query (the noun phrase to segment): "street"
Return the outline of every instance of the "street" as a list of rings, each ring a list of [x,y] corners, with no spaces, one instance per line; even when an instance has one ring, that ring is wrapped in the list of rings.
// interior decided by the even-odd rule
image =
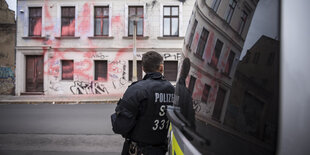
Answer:
[[[107,154],[120,154],[123,140],[121,136],[113,133],[111,125],[110,116],[114,111],[116,104],[0,104],[0,155],[26,155],[38,154],[47,155],[58,154],[76,155],[84,154],[88,155]]]

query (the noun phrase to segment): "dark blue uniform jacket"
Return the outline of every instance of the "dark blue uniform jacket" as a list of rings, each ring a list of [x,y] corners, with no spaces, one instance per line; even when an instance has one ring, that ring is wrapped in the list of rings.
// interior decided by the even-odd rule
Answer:
[[[167,105],[172,105],[174,97],[174,88],[169,81],[164,79],[161,73],[157,72],[148,73],[144,76],[143,80],[133,83],[126,91],[122,99],[120,99],[113,115],[111,116],[112,120],[112,126],[114,132],[122,135],[123,137],[131,139],[131,140],[142,144],[155,145],[161,145],[166,143],[167,137],[167,133],[169,125],[169,121],[166,115],[166,111],[165,110]]]

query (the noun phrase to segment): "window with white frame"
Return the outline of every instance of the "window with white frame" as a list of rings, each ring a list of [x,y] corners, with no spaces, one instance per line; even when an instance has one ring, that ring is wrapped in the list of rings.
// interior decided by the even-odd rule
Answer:
[[[137,25],[136,30],[136,35],[139,36],[143,36],[144,28],[143,30],[144,24],[144,11],[143,6],[129,6],[128,9],[128,22],[129,20],[128,29],[128,36],[133,36],[134,30],[134,21],[132,17],[134,17],[134,16],[138,18],[136,27]]]
[[[74,36],[75,34],[75,8],[74,6],[72,7],[61,7],[61,36]]]
[[[163,36],[179,36],[179,6],[164,6],[163,11]]]
[[[219,60],[223,46],[223,42],[218,39],[217,38],[216,44],[215,46],[213,55],[211,59],[211,64],[210,64],[212,67],[216,68],[219,61]]]
[[[95,67],[95,74],[94,79],[97,80],[101,81],[105,81],[107,80],[108,70],[108,65],[107,60],[96,60],[94,61]]]
[[[211,8],[216,12],[217,12],[219,5],[221,1],[222,0],[213,0],[213,2]]]
[[[63,80],[73,80],[74,68],[74,61],[72,60],[61,60],[62,68],[61,67],[62,71],[61,75],[62,79]]]
[[[196,52],[196,56],[198,56],[199,58],[203,58],[202,57],[204,53],[205,46],[206,46],[209,33],[209,31],[204,28],[203,27],[202,33],[201,33],[197,48]]]
[[[227,23],[231,23],[230,22],[232,18],[232,16],[234,12],[235,8],[237,4],[237,1],[235,0],[230,0],[228,9],[227,14],[225,19]]]
[[[94,35],[97,36],[108,36],[109,34],[109,6],[95,6],[94,9],[94,23],[95,21],[94,28]]]
[[[198,22],[199,21],[195,20],[191,30],[190,35],[188,42],[188,48],[190,49],[193,39],[196,29]]]
[[[42,7],[29,7],[29,28],[28,35],[31,36],[41,36],[42,30]]]

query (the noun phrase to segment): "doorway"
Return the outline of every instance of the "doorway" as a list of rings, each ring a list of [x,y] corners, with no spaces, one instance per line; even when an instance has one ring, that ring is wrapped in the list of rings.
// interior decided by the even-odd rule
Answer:
[[[42,55],[28,55],[30,56],[26,56],[26,92],[43,92],[43,76],[44,78],[43,72],[44,74],[43,70],[44,66],[43,57]]]

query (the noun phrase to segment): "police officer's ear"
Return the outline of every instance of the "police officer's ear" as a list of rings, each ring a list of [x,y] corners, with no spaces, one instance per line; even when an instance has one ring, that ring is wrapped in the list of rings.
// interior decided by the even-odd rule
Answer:
[[[159,70],[157,70],[161,73],[165,72],[164,71],[164,64],[162,62],[159,67]]]

